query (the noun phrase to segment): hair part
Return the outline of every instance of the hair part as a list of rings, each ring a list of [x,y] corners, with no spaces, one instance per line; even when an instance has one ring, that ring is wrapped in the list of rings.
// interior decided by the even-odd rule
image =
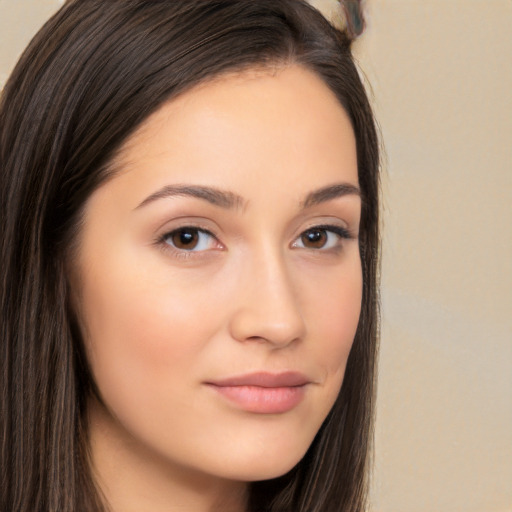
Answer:
[[[1,350],[0,355],[0,510],[101,512],[107,508],[94,481],[88,454],[86,403],[94,388],[70,300],[66,267],[79,232],[83,206],[93,191],[113,173],[111,163],[129,136],[164,103],[199,84],[227,73],[286,63],[300,64],[318,75],[335,94],[351,120],[356,139],[359,181],[363,202],[359,241],[363,273],[363,294],[361,316],[340,395],[303,460],[289,473],[277,479],[251,484],[250,510],[279,512],[364,511],[367,494],[373,420],[378,323],[379,161],[377,136],[371,109],[350,53],[350,37],[332,27],[318,12],[301,0],[187,0],[176,2],[159,0],[76,0],[67,2],[35,36],[8,81],[0,99],[0,169],[1,219],[0,246],[2,266],[0,305]]]

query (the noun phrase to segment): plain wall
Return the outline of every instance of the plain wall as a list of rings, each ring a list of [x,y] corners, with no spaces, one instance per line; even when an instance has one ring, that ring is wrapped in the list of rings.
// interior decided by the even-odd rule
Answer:
[[[512,31],[512,2],[508,0],[374,0],[368,2],[368,30],[358,43],[357,53],[374,91],[374,100],[387,154],[384,177],[384,249],[382,275],[382,330],[373,509],[378,512],[512,512]]]
[[[369,82],[386,152],[383,179],[384,206],[383,210],[382,327],[375,465],[372,506],[373,512],[512,512],[512,56],[512,0],[368,0],[367,5],[367,30],[355,46],[355,53]],[[55,0],[0,0],[0,84],[4,83],[19,54],[40,25],[62,2]]]

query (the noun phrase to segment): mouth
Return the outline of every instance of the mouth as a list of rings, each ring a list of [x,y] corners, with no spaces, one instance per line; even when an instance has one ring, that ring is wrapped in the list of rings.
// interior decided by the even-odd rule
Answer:
[[[304,397],[307,386],[312,382],[305,376],[297,372],[287,372],[276,374],[264,372],[253,373],[205,383],[209,387],[234,406],[248,412],[260,414],[281,414],[289,411],[298,406]]]

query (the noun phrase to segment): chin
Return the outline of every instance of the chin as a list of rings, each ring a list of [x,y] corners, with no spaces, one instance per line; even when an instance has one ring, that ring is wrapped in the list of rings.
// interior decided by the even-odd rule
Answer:
[[[282,463],[278,465],[274,465],[270,467],[265,467],[257,468],[258,470],[251,471],[245,479],[244,477],[244,481],[251,482],[270,480],[281,477],[291,471],[300,461],[302,457],[298,459],[293,461],[286,464]]]
[[[298,447],[294,450],[288,450],[286,454],[282,449],[274,450],[273,448],[271,454],[269,449],[259,449],[255,454],[243,458],[239,458],[235,461],[225,461],[226,467],[230,471],[224,476],[229,479],[248,482],[268,480],[280,477],[284,475],[294,468],[301,461],[309,447],[309,445]]]

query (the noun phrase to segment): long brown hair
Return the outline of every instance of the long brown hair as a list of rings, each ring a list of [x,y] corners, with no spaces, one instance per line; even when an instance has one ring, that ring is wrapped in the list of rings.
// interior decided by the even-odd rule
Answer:
[[[110,174],[109,164],[125,140],[154,111],[181,92],[222,73],[280,63],[297,63],[315,72],[335,94],[350,117],[356,138],[359,180],[363,201],[360,242],[363,275],[363,302],[359,325],[339,397],[303,460],[290,473],[273,480],[251,484],[250,505],[251,512],[363,512],[365,505],[371,448],[378,319],[377,306],[379,163],[377,136],[370,106],[351,56],[349,36],[333,28],[317,11],[301,0],[69,0],[33,39],[8,81],[0,99],[1,288],[0,303],[0,412],[1,452],[0,509],[6,511],[106,511],[89,466],[85,403],[94,386],[69,303],[66,262],[79,228],[84,201]]]

